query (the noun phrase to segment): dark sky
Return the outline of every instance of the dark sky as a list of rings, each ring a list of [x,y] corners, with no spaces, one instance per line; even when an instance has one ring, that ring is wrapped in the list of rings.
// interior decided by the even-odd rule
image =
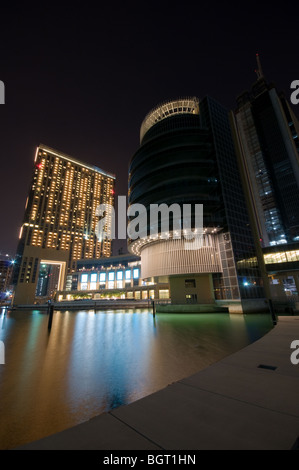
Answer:
[[[139,131],[142,120],[151,109],[163,101],[183,96],[203,97],[208,94],[229,108],[235,107],[235,98],[255,81],[255,54],[259,51],[265,76],[289,97],[291,81],[299,78],[299,46],[298,19],[293,2],[263,2],[231,4],[227,2],[169,2],[109,2],[108,6],[101,2],[74,2],[69,6],[32,6],[27,2],[6,7],[1,4],[0,21],[0,78],[6,86],[6,103],[0,107],[0,146],[1,168],[0,199],[1,220],[0,231],[0,253],[15,253],[32,171],[35,148],[42,143],[115,174],[117,179],[116,195],[127,195],[128,162],[139,146]]]

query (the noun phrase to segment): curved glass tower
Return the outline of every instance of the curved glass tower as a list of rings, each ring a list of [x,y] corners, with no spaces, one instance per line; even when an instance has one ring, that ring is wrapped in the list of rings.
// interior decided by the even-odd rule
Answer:
[[[202,126],[199,110],[199,102],[197,98],[170,101],[154,109],[144,120],[141,127],[141,146],[131,160],[129,172],[129,205],[139,203],[144,205],[147,209],[153,204],[194,204],[200,201],[204,206],[204,226],[213,228],[223,226],[223,204],[217,168],[213,155],[213,149],[209,129]]]
[[[261,279],[257,266],[254,241],[251,231],[244,197],[240,184],[240,180],[227,111],[215,101],[207,97],[202,100],[192,97],[165,102],[148,113],[140,128],[140,147],[132,157],[129,168],[129,209],[139,204],[145,208],[146,216],[143,220],[143,235],[135,239],[129,239],[128,244],[129,251],[141,257],[142,279],[149,280],[167,276],[170,287],[172,304],[207,304],[216,306],[218,301],[235,301],[241,304],[242,299],[263,298],[263,292]],[[196,214],[196,205],[202,205],[202,237],[199,245],[187,245],[183,235],[184,223],[183,219],[184,205],[188,205],[191,209],[190,225],[192,230],[198,229]],[[153,207],[159,210],[159,216],[154,219],[151,211]]]

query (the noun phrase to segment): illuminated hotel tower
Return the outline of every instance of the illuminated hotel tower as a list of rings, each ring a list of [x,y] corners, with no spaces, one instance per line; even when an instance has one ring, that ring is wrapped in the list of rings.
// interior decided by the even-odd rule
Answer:
[[[53,297],[56,290],[63,290],[71,278],[71,273],[75,271],[76,265],[76,260],[111,256],[111,239],[98,240],[96,233],[96,225],[99,219],[96,214],[97,207],[101,204],[109,204],[114,207],[114,194],[115,176],[92,165],[86,164],[56,150],[40,145],[36,151],[32,180],[25,208],[24,220],[20,230],[16,267],[14,274],[15,293],[14,305],[33,303],[36,298],[46,298]]]

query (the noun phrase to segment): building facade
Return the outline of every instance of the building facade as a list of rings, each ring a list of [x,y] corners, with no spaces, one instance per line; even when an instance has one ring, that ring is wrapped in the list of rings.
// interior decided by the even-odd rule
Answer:
[[[284,96],[278,92],[273,84],[267,82],[261,69],[258,55],[258,79],[252,86],[251,90],[240,95],[237,100],[237,107],[233,114],[233,125],[237,144],[239,159],[245,175],[245,184],[262,247],[264,247],[296,242],[299,238],[299,125],[297,119]]]
[[[295,242],[291,244],[285,244],[278,246],[271,246],[263,249],[266,268],[269,276],[271,296],[274,306],[278,310],[284,309],[290,306],[295,310],[299,311],[299,242]]]
[[[141,264],[140,257],[130,254],[122,254],[124,255],[112,256],[109,258],[78,260],[77,265],[76,272],[72,274],[72,282],[68,289],[62,292],[58,292],[56,299],[58,302],[78,299],[90,299],[94,300],[111,298],[115,299],[144,300],[169,300],[169,287],[167,279],[162,279],[159,285],[155,283],[153,279],[145,280],[141,279]]]
[[[240,176],[231,131],[228,111],[209,96],[201,100],[195,97],[166,102],[152,110],[145,118],[141,126],[139,148],[132,158],[129,167],[129,208],[135,204],[141,204],[147,208],[147,226],[142,237],[128,240],[129,251],[141,257],[142,278],[159,280],[159,276],[166,276],[169,281],[171,301],[173,305],[178,304],[230,305],[231,311],[246,311],[267,308],[261,270],[256,261],[258,256],[262,258],[262,253],[257,253],[257,245],[255,235],[251,229],[248,211],[240,180]],[[169,208],[174,204],[183,210],[183,204],[189,204],[193,208],[198,204],[203,204],[203,221],[201,246],[187,249],[182,231],[178,235],[177,218],[171,211],[160,218],[157,224],[157,233],[155,237],[151,236],[152,225],[150,215],[151,206],[164,204]],[[196,214],[192,208],[191,215],[191,229],[196,230]],[[169,229],[166,234],[161,220],[169,215]]]
[[[12,292],[11,293],[11,288],[12,276],[14,260],[10,259],[8,256],[2,255],[0,253],[0,300],[1,302],[6,301],[10,301]]]
[[[237,107],[231,114],[231,120],[236,150],[245,193],[251,218],[252,227],[256,234],[262,248],[266,271],[269,278],[269,294],[275,308],[279,311],[283,310],[284,306],[288,309],[288,305],[293,305],[298,311],[298,274],[299,206],[299,123],[284,95],[278,92],[274,84],[268,82],[264,77],[259,58],[257,53],[257,79],[250,91],[243,92],[237,99]]]
[[[112,208],[114,204],[114,194],[115,176],[91,165],[86,164],[72,157],[41,144],[36,151],[34,162],[33,174],[25,209],[25,215],[21,226],[14,273],[15,294],[14,305],[33,303],[36,297],[45,299],[53,297],[58,290],[63,290],[71,281],[71,274],[75,271],[77,260],[107,257],[111,256],[111,239],[107,238],[101,241],[97,235],[97,207],[101,204],[109,204]],[[109,215],[107,219],[107,231],[111,229]]]

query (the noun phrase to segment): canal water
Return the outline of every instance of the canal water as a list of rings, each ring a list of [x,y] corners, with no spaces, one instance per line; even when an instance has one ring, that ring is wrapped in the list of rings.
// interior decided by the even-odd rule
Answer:
[[[132,402],[163,388],[173,382],[189,376],[260,338],[273,327],[271,316],[266,314],[254,315],[202,314],[156,314],[155,319],[149,310],[130,309],[109,311],[58,311],[53,314],[52,330],[48,331],[48,315],[41,311],[0,311],[0,340],[5,348],[5,363],[0,365],[0,449],[11,449],[28,442],[39,439],[83,422],[99,414]]]

